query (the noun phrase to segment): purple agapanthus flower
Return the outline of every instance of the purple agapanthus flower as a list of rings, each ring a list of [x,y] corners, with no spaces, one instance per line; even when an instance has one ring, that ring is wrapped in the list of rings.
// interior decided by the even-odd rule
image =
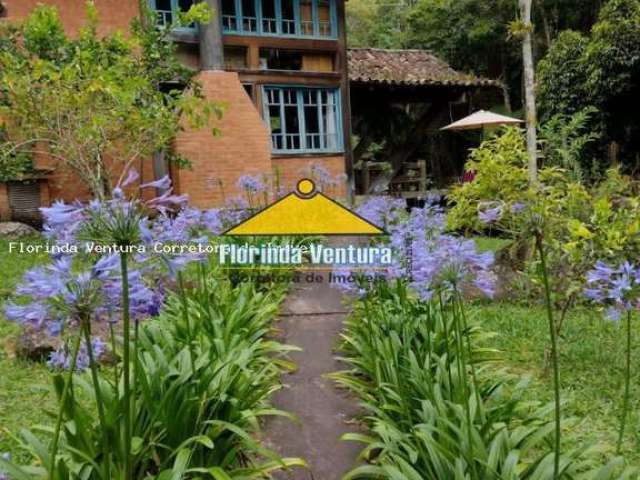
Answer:
[[[248,200],[243,197],[236,197],[227,201],[225,208],[220,211],[220,219],[224,228],[226,228],[234,226],[250,217],[254,211],[249,204]]]
[[[22,305],[15,304],[13,301],[7,301],[4,306],[4,314],[7,320],[38,329],[46,328],[47,322],[53,320],[49,313],[48,307],[42,303],[36,301],[28,304]]]
[[[73,355],[68,346],[64,346],[50,354],[47,364],[51,369],[62,370],[70,370],[72,363]],[[79,372],[88,369],[91,365],[89,355],[86,344],[82,343],[76,359],[76,367],[75,371]],[[91,340],[91,352],[95,361],[98,361],[106,353],[106,344],[100,339],[96,337]]]
[[[516,214],[520,213],[526,209],[526,205],[524,203],[520,202],[516,202],[511,205],[511,206],[510,210],[512,214]]]
[[[626,261],[617,267],[612,266],[599,260],[592,270],[587,273],[586,280],[585,296],[594,302],[606,306],[606,316],[613,321],[618,321],[624,313],[640,308],[640,268]]]
[[[391,247],[395,258],[393,264],[377,271],[377,275],[384,274],[388,281],[399,280],[406,281],[424,301],[430,300],[436,291],[459,291],[467,285],[473,285],[486,295],[492,297],[495,292],[495,276],[492,270],[494,258],[491,252],[482,253],[478,252],[474,241],[445,234],[445,217],[442,208],[438,204],[428,203],[422,208],[413,209],[408,216],[401,216],[401,221],[393,221],[388,228],[390,236],[387,246]],[[381,218],[372,216],[385,211],[386,204],[376,199],[369,208],[370,218]],[[360,283],[354,286],[347,285],[342,288],[354,291],[367,286]],[[342,267],[333,273],[344,275],[346,269]]]
[[[464,286],[469,284],[473,285],[490,298],[495,295],[495,276],[491,270],[494,260],[492,252],[478,253],[474,240],[468,240],[448,235],[440,235],[431,239],[425,240],[420,239],[413,242],[411,255],[412,263],[410,267],[411,284],[424,300],[430,299],[435,291],[460,291]]]
[[[112,200],[92,201],[85,205],[78,203],[68,205],[58,202],[43,212],[49,231],[55,239],[71,238],[75,241],[82,237],[106,245],[133,245],[142,243],[147,245],[147,254],[135,254],[129,266],[129,289],[131,316],[137,320],[156,315],[163,302],[163,282],[167,272],[172,273],[195,259],[189,255],[166,257],[153,251],[153,244],[168,242],[189,242],[202,238],[202,232],[206,231],[200,210],[182,208],[183,199],[170,194],[170,185],[163,179],[146,186],[161,186],[169,189],[163,196],[146,203],[139,199],[128,200],[116,191]],[[120,276],[120,254],[112,253],[97,258],[93,255],[85,256],[79,265],[93,264],[89,267],[73,269],[73,255],[67,255],[54,259],[49,265],[32,269],[25,274],[24,280],[16,289],[17,296],[28,297],[28,301],[7,302],[4,309],[7,319],[55,334],[63,333],[66,323],[75,324],[88,312],[92,313],[91,321],[118,321],[121,311],[122,280]],[[160,214],[153,220],[146,216],[149,207],[160,207]],[[176,214],[167,210],[168,204],[176,208]],[[128,180],[136,176],[130,174]]]
[[[500,220],[503,214],[503,206],[492,203],[488,205],[480,205],[480,210],[478,216],[480,222],[487,225],[496,223]]]
[[[55,201],[51,207],[40,208],[41,213],[44,221],[43,230],[45,237],[51,241],[54,241],[60,244],[71,244],[75,243],[77,233],[82,224],[87,218],[84,206],[78,202],[71,204],[66,204],[60,201]]]
[[[255,175],[244,175],[239,178],[237,185],[241,189],[251,193],[255,193],[265,188],[262,181],[259,176]]]
[[[378,227],[385,228],[398,222],[406,209],[406,204],[404,200],[381,196],[371,196],[361,206],[357,208],[356,212],[361,216]]]
[[[205,211],[202,216],[202,220],[203,224],[210,233],[217,235],[224,231],[224,227],[223,222],[222,213],[220,209],[210,209],[212,210]]]
[[[313,164],[308,167],[308,175],[318,184],[317,186],[322,189],[323,187],[332,186],[335,184],[335,181],[328,169],[321,165]]]
[[[158,314],[164,302],[165,294],[175,280],[176,274],[191,263],[204,260],[207,256],[202,253],[156,250],[156,246],[201,247],[209,244],[211,234],[215,235],[246,218],[253,212],[245,198],[238,199],[224,209],[203,211],[185,206],[186,197],[173,195],[169,176],[144,185],[141,188],[158,188],[165,191],[160,197],[147,201],[139,197],[127,199],[122,189],[117,190],[112,198],[107,200],[94,200],[86,204],[56,202],[52,207],[43,209],[47,235],[56,241],[124,247],[145,247],[129,256],[129,291],[131,315],[134,320],[140,321]],[[61,335],[69,324],[73,327],[91,311],[91,322],[118,322],[122,317],[122,303],[121,254],[117,252],[103,254],[87,253],[81,248],[78,262],[73,254],[54,257],[49,265],[37,267],[27,272],[22,283],[15,290],[21,298],[5,302],[4,311],[8,319],[54,335]],[[122,186],[138,179],[138,173],[130,170]]]
[[[189,196],[185,194],[181,195],[173,195],[171,189],[168,189],[160,196],[150,200],[145,204],[148,206],[154,208],[162,213],[166,213],[169,210],[178,210],[185,207],[188,204]]]

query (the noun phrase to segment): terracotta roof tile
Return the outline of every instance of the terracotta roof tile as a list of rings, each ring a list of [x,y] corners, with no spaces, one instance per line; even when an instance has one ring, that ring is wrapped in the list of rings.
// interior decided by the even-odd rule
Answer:
[[[393,85],[418,85],[435,86],[439,85],[466,86],[499,86],[500,82],[458,72],[452,68],[445,62],[426,50],[394,50],[363,48],[350,48],[348,52],[349,73],[350,81],[354,82],[388,84]]]

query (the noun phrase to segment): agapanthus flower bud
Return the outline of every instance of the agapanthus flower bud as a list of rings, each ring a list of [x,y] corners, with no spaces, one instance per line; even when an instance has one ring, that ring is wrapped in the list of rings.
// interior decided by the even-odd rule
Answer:
[[[586,281],[585,296],[594,302],[606,306],[606,317],[614,321],[618,321],[623,313],[640,308],[640,269],[626,260],[616,268],[598,260],[592,270],[586,274]]]
[[[141,189],[150,188],[154,188],[158,189],[162,191],[167,190],[171,187],[172,183],[170,177],[166,175],[158,180],[153,181],[147,183],[140,186]]]
[[[127,187],[131,185],[140,178],[140,177],[139,173],[135,170],[136,169],[130,168],[127,173],[126,177],[122,183],[121,187]]]

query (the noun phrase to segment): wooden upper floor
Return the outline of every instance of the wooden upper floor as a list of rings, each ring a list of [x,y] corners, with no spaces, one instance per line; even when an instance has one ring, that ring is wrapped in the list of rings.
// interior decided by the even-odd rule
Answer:
[[[343,60],[346,52],[344,0],[218,0],[225,48],[225,69],[237,71],[243,70],[254,71],[275,70],[309,72],[340,73],[346,66]],[[77,33],[86,21],[84,0],[0,0],[4,6],[4,16],[11,20],[19,20],[26,17],[38,4],[57,6],[63,24],[70,34]],[[106,34],[119,30],[126,31],[133,17],[140,15],[141,4],[136,0],[94,0],[100,19],[98,27],[99,33]],[[155,10],[159,27],[173,23],[179,11],[187,11],[197,0],[142,0]],[[198,57],[199,27],[195,25],[174,29],[173,38],[182,45],[186,60],[194,64]]]
[[[238,72],[240,81],[271,132],[274,155],[331,154],[344,152],[349,138],[348,84],[344,5],[345,0],[218,0],[221,14],[217,18],[221,23],[224,70]],[[55,6],[67,31],[73,36],[86,24],[85,0],[1,0],[6,8],[6,16],[10,21],[23,19],[39,4]],[[132,19],[141,14],[141,4],[136,0],[94,0],[99,19],[98,32],[102,34],[128,30]],[[200,69],[203,30],[196,25],[172,30],[172,35],[178,46],[177,52],[183,62],[196,70]],[[159,27],[173,24],[178,12],[188,10],[196,0],[144,0],[155,11]]]

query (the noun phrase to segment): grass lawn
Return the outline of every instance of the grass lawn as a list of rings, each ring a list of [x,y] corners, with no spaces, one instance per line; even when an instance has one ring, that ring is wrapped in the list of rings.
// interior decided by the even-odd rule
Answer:
[[[566,320],[559,343],[561,364],[560,369],[564,415],[576,417],[579,422],[564,433],[563,444],[568,447],[588,443],[602,443],[608,456],[614,454],[618,436],[619,415],[621,410],[624,381],[624,356],[625,332],[622,325],[605,320],[602,314],[595,309],[582,308],[574,310]],[[489,303],[478,303],[471,307],[472,314],[483,327],[497,334],[491,341],[491,347],[500,349],[504,355],[504,364],[514,373],[531,376],[533,381],[528,391],[530,399],[552,402],[553,398],[553,383],[551,367],[546,360],[549,346],[549,333],[547,317],[543,305],[535,306],[493,302]],[[640,332],[635,331],[633,343],[636,347],[633,353],[632,366],[633,371],[630,416],[627,424],[623,454],[631,464],[640,465]],[[475,237],[476,244],[481,251],[497,251],[508,244],[510,240],[488,237]]]
[[[0,452],[10,452],[18,459],[21,455],[12,439],[7,435],[6,430],[16,434],[22,428],[29,427],[35,424],[49,422],[45,411],[55,408],[46,388],[49,381],[48,371],[45,365],[22,361],[13,358],[13,350],[12,345],[19,330],[17,326],[6,321],[0,313]],[[0,264],[2,268],[2,278],[0,282],[0,307],[11,293],[25,270],[46,259],[47,255],[9,253],[9,242],[0,238]],[[24,242],[36,243],[41,240],[37,238],[25,239]]]
[[[563,444],[568,447],[588,443],[602,442],[607,455],[612,455],[615,451],[620,410],[622,402],[624,358],[624,332],[622,326],[603,319],[602,315],[595,310],[581,309],[576,311],[566,319],[559,345],[560,350],[562,398],[565,403],[564,415],[577,417],[578,423],[566,431]],[[491,341],[491,346],[504,351],[504,364],[513,372],[524,375],[532,375],[533,381],[528,395],[533,400],[553,401],[553,383],[550,365],[546,363],[545,356],[549,340],[548,322],[543,307],[522,306],[506,303],[488,304],[476,304],[470,309],[474,318],[488,330],[498,333]],[[624,455],[631,464],[640,465],[640,347],[640,333],[636,331],[634,339],[632,393],[631,413],[625,434]]]
[[[511,243],[511,240],[502,238],[492,237],[474,237],[478,250],[483,251],[491,251],[496,252]]]

